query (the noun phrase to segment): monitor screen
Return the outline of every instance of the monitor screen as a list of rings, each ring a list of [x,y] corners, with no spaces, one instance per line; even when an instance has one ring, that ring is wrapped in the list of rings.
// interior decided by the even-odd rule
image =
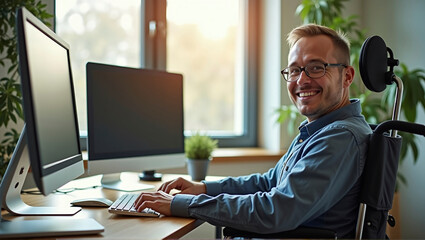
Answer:
[[[69,45],[27,11],[23,11],[18,19],[18,32],[19,62],[21,82],[28,148],[32,170],[37,186],[45,195],[62,185],[84,173],[84,169],[79,142],[79,134],[70,62]]]
[[[95,63],[87,63],[87,73],[88,145],[89,167],[89,174],[101,174],[131,171],[153,170],[180,167],[184,166],[184,134],[183,111],[183,75],[163,71],[131,68]]]

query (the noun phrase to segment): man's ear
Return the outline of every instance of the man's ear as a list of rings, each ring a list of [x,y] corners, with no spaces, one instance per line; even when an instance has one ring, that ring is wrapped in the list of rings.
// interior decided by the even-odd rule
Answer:
[[[346,67],[344,72],[345,72],[343,84],[344,88],[348,88],[352,83],[354,79],[354,76],[355,72],[353,67],[352,66],[348,66]]]

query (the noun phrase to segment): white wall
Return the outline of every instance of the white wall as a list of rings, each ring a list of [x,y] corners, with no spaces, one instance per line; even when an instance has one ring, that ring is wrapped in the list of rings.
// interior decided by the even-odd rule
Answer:
[[[258,117],[258,142],[259,146],[277,152],[280,148],[280,124],[276,123],[277,116],[274,111],[279,108],[281,100],[281,90],[282,81],[280,76],[281,62],[281,40],[280,36],[281,32],[281,4],[280,0],[270,0],[266,1],[261,1],[261,8],[259,28],[260,43],[259,49],[258,100],[259,98],[258,107],[259,112]]]
[[[375,0],[369,1],[363,0],[363,15],[364,24],[368,31],[372,35],[379,35],[384,39],[388,47],[392,49],[396,58],[407,65],[409,69],[420,68],[425,69],[424,41],[425,37],[425,1],[421,0]],[[423,185],[425,181],[425,137],[418,137],[418,143],[420,155],[416,165],[412,164],[413,160],[411,155],[405,161],[399,170],[406,176],[409,186],[400,188],[401,218],[401,224],[402,238],[425,238],[424,218],[425,210],[425,193]],[[417,122],[425,125],[425,115],[423,110],[419,110]]]

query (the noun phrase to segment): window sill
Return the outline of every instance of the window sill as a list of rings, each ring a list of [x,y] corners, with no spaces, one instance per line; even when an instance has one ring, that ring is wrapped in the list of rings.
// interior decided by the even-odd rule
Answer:
[[[266,161],[272,161],[276,162],[285,154],[285,150],[276,151],[272,151],[262,148],[218,148],[212,152],[213,157],[212,161],[216,163],[233,162],[231,163],[238,162],[245,162]],[[87,151],[83,151],[83,156],[85,168],[87,169],[87,160],[88,158]]]
[[[262,148],[218,148],[212,152],[213,158],[212,162],[241,162],[264,161],[273,161],[277,162],[282,156],[286,152],[282,150],[278,151],[272,151]]]

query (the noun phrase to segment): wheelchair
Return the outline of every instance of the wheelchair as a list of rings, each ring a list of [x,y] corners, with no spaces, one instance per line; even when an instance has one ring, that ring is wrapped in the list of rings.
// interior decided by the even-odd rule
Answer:
[[[355,239],[385,239],[387,222],[392,226],[396,223],[393,217],[388,215],[388,211],[392,208],[392,203],[395,190],[397,172],[402,140],[397,131],[406,132],[425,136],[425,125],[407,122],[403,121],[399,121],[399,117],[403,90],[403,81],[393,73],[393,68],[399,64],[398,60],[394,59],[392,50],[387,47],[383,39],[378,36],[372,36],[365,40],[362,46],[359,61],[359,68],[362,79],[366,87],[370,90],[376,92],[381,92],[386,89],[386,86],[395,83],[397,87],[393,109],[392,120],[386,121],[376,125],[371,125],[373,132],[370,136],[369,145],[375,147],[369,148],[367,158],[362,175],[362,183],[361,187],[359,213],[355,230]],[[338,238],[337,233],[329,229],[320,229],[300,226],[294,230],[269,234],[265,234],[243,231],[228,227],[223,228],[223,234],[225,238],[260,238],[265,239],[304,238],[334,239]]]

